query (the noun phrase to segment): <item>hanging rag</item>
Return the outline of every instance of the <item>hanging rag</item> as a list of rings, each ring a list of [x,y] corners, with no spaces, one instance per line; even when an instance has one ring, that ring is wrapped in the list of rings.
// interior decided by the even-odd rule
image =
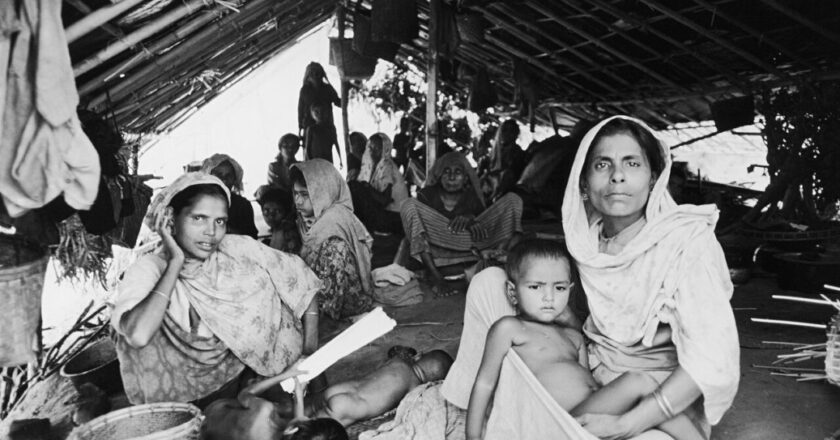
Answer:
[[[66,203],[75,209],[84,210],[92,206],[99,187],[100,165],[96,151],[83,131],[76,112],[79,101],[68,48],[61,17],[61,0],[0,1],[0,104],[0,194],[10,217],[19,217],[28,211],[45,205],[62,194]]]

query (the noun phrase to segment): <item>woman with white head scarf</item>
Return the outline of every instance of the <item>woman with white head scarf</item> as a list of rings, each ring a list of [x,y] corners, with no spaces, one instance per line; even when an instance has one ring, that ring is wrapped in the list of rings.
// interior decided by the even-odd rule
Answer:
[[[320,309],[335,319],[348,317],[369,311],[372,306],[371,251],[373,241],[365,227],[354,214],[353,205],[347,184],[332,164],[321,158],[293,164],[291,173],[294,202],[298,212],[298,226],[302,240],[301,257],[325,284],[319,293]]]
[[[376,133],[369,138],[366,148],[363,154],[361,168],[357,182],[350,186],[353,194],[356,213],[369,230],[379,232],[402,233],[402,225],[399,213],[403,203],[408,197],[408,192],[404,179],[392,157],[392,143],[389,137],[383,133]]]
[[[733,289],[721,247],[713,234],[719,213],[714,205],[677,205],[667,191],[671,154],[642,121],[618,115],[600,122],[584,137],[575,159],[562,207],[566,243],[579,272],[590,313],[582,328],[589,342],[589,363],[596,381],[603,386],[626,372],[642,372],[662,385],[622,415],[582,414],[577,421],[599,438],[631,438],[668,420],[670,413],[687,415],[705,438],[709,438],[712,427],[732,404],[740,380],[738,334],[729,302]],[[465,409],[480,360],[488,328],[500,317],[515,313],[503,295],[506,278],[502,270],[491,268],[475,276],[469,288],[460,351],[442,389],[447,401]]]
[[[299,257],[276,251],[250,238],[226,233],[229,193],[226,185],[214,176],[199,172],[182,175],[157,195],[151,205],[144,221],[149,228],[160,235],[163,244],[154,252],[142,256],[125,271],[112,304],[111,323],[117,334],[117,349],[122,377],[129,401],[134,404],[173,401],[195,401],[200,407],[218,398],[235,396],[247,373],[272,376],[282,372],[303,354],[311,354],[318,345],[318,311],[315,296],[322,284]]]
[[[253,208],[250,202],[244,197],[240,195],[243,189],[243,170],[240,164],[231,157],[225,154],[214,154],[202,162],[201,171],[216,176],[223,182],[230,192],[230,204],[228,226],[228,233],[233,234],[246,235],[257,239],[258,232],[255,224]]]

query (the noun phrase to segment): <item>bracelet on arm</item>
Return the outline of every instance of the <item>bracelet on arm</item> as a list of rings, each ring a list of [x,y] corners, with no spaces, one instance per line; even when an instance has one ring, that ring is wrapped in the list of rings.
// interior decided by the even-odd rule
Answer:
[[[669,420],[675,417],[675,414],[669,400],[664,395],[661,390],[661,388],[657,388],[652,394],[653,397],[660,409],[663,413]]]
[[[160,291],[156,290],[151,290],[151,293],[159,295],[163,297],[168,301],[170,301],[171,297]]]
[[[304,315],[319,315],[319,312],[315,311],[308,311],[304,312]]]

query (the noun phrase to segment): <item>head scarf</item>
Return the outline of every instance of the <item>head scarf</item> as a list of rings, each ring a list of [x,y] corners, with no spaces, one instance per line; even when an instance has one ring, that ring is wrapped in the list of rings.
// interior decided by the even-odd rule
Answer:
[[[381,132],[370,136],[378,136],[382,141],[382,148],[381,157],[374,167],[372,155],[369,141],[362,158],[361,170],[357,179],[362,182],[369,182],[373,188],[380,192],[385,190],[390,183],[392,186],[390,197],[394,200],[386,209],[394,211],[399,211],[403,201],[408,198],[408,193],[403,176],[399,171],[398,167],[391,157],[391,153],[393,146],[392,142],[388,136]]]
[[[646,223],[635,237],[616,255],[599,253],[599,233],[602,223],[600,213],[590,209],[589,216],[580,189],[580,177],[585,159],[595,137],[604,125],[617,118],[633,121],[654,134],[644,122],[624,116],[616,116],[600,122],[585,135],[577,152],[567,185],[562,207],[562,221],[568,248],[576,263],[591,312],[589,320],[609,342],[628,347],[640,343],[649,348],[660,322],[670,324],[680,364],[691,376],[703,391],[706,415],[715,424],[731,404],[739,378],[737,331],[729,302],[733,289],[722,251],[714,235],[718,214],[715,205],[677,205],[667,191],[671,163],[669,150],[660,142],[660,152],[666,165],[651,190],[645,210]]]
[[[235,173],[235,181],[232,189],[237,193],[241,193],[243,189],[243,179],[244,173],[240,164],[233,158],[225,154],[217,153],[204,160],[201,167],[201,171],[210,174],[219,165],[226,161],[230,163]]]
[[[188,259],[181,271],[176,284],[173,301],[187,301],[211,331],[244,363],[261,375],[276,375],[299,357],[302,347],[302,335],[300,318],[321,286],[321,282],[299,257],[274,250],[250,238],[231,234],[224,237],[216,250],[206,259],[202,261]],[[190,186],[208,183],[218,185],[228,194],[228,190],[218,178],[201,172],[184,174],[156,196],[144,220],[151,229],[158,231],[163,225],[166,209],[174,196]]]
[[[224,192],[227,197],[228,206],[230,203],[230,191],[219,178],[207,173],[199,171],[187,173],[179,177],[172,183],[165,188],[159,191],[150,204],[145,217],[144,222],[148,228],[157,233],[166,220],[166,209],[169,205],[173,197],[185,189],[191,186],[203,184],[213,184],[219,186]]]
[[[301,257],[306,260],[310,253],[317,252],[322,244],[331,237],[335,236],[344,240],[350,247],[356,259],[358,269],[363,288],[368,292],[372,292],[371,277],[371,249],[373,240],[363,224],[354,214],[350,191],[346,183],[332,164],[324,159],[314,159],[297,163],[291,166],[300,170],[305,180],[314,212],[313,219],[299,218],[302,241]]]
[[[437,159],[432,167],[425,183],[423,187],[431,187],[437,185],[440,181],[445,168],[458,164],[462,166],[467,177],[467,191],[474,191],[479,201],[484,205],[484,198],[481,192],[480,184],[475,170],[466,158],[462,153],[453,151],[444,155]]]

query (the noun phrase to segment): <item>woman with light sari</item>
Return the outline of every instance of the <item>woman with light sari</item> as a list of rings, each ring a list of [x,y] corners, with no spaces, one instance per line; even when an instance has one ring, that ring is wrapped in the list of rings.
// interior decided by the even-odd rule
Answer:
[[[713,232],[719,213],[714,205],[677,205],[666,191],[671,164],[669,152],[642,121],[619,115],[602,121],[586,134],[576,155],[562,207],[566,244],[576,264],[589,310],[582,329],[588,340],[589,364],[597,384],[606,385],[626,372],[642,373],[661,385],[631,407],[609,414],[580,414],[576,421],[598,438],[615,439],[633,438],[645,432],[645,438],[669,437],[651,429],[678,414],[686,414],[704,438],[710,438],[711,425],[718,423],[734,399],[740,376],[738,335],[729,301],[733,290],[722,250]],[[490,268],[476,275],[469,288],[462,335],[458,356],[441,390],[447,401],[466,409],[489,327],[500,317],[515,314],[505,297],[506,276],[499,268]],[[517,423],[504,405],[517,409],[517,401],[497,406],[488,421],[487,435]],[[545,438],[581,438],[550,431],[558,425],[531,418],[526,423],[530,429],[544,433]],[[531,400],[531,396],[519,387],[507,394]],[[565,325],[580,325],[575,316],[565,316]],[[508,385],[501,378],[498,390]]]
[[[321,310],[334,319],[349,317],[371,310],[372,304],[371,254],[372,240],[365,227],[353,213],[353,205],[348,186],[331,162],[321,159],[314,159],[292,165],[293,198],[298,212],[298,226],[302,240],[301,257],[324,283],[318,296]]]
[[[363,155],[361,169],[356,183],[350,184],[357,215],[370,231],[401,234],[403,229],[400,214],[400,209],[403,203],[408,197],[408,192],[404,179],[392,157],[392,143],[389,137],[381,132],[370,136]]]
[[[112,303],[111,323],[117,334],[117,349],[123,381],[129,401],[134,404],[172,401],[193,402],[202,407],[218,398],[235,396],[249,377],[277,375],[298,360],[301,355],[312,353],[318,344],[318,311],[315,297],[322,284],[299,257],[277,251],[250,238],[226,233],[230,192],[222,181],[212,175],[197,172],[182,175],[155,197],[144,221],[150,229],[160,235],[162,245],[154,252],[141,256],[124,273]]]

